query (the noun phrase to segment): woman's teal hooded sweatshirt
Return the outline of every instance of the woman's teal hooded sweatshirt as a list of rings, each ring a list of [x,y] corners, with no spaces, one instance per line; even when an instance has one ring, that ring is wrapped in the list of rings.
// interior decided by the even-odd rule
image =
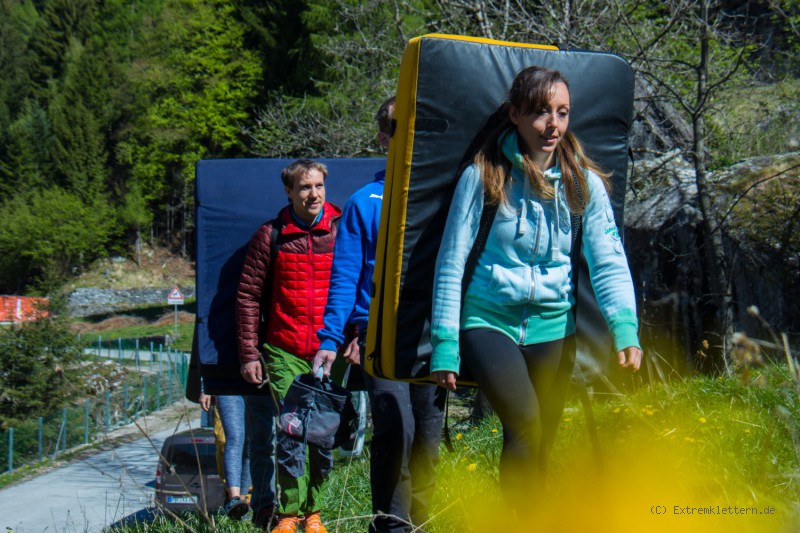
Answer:
[[[501,138],[503,153],[512,163],[512,178],[508,186],[507,202],[499,208],[462,304],[462,279],[467,258],[476,237],[483,207],[484,193],[479,168],[473,164],[462,173],[453,196],[436,264],[431,332],[433,348],[431,371],[460,371],[459,334],[460,329],[489,328],[503,333],[520,345],[529,345],[563,338],[574,333],[572,271],[571,259],[572,233],[570,214],[558,166],[545,171],[545,177],[554,183],[555,199],[545,200],[535,195],[522,169],[522,156],[519,152],[517,134],[512,132]],[[612,334],[617,351],[632,346],[639,347],[635,297],[630,273],[608,195],[601,179],[593,173],[586,171],[590,197],[582,218],[582,244],[596,298]]]

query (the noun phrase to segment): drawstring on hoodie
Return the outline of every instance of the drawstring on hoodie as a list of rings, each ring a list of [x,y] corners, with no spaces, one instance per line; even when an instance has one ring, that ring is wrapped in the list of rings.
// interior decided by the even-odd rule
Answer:
[[[525,224],[522,223],[527,217],[527,207],[529,202],[531,189],[530,180],[526,175],[524,178],[524,191],[522,200],[522,204],[518,221],[517,234],[521,236],[525,234]]]
[[[552,182],[554,189],[554,204],[555,218],[554,222],[551,226],[551,233],[550,237],[551,243],[551,256],[553,261],[558,261],[560,257],[560,252],[558,244],[558,233],[560,225],[560,189],[562,182],[560,172],[549,169],[544,172],[545,178]]]
[[[530,179],[525,172],[525,168],[523,156],[520,152],[518,144],[518,136],[515,131],[510,130],[499,138],[498,142],[504,155],[511,163],[513,167],[522,171],[524,182],[522,204],[519,212],[517,235],[524,235],[526,226],[523,222],[527,217],[527,212],[531,194],[531,186]],[[560,191],[562,187],[561,173],[559,167],[555,167],[545,170],[543,174],[546,179],[551,182],[554,188],[554,222],[551,226],[551,256],[554,261],[558,261],[560,257],[560,252],[558,240],[558,234],[560,226]]]

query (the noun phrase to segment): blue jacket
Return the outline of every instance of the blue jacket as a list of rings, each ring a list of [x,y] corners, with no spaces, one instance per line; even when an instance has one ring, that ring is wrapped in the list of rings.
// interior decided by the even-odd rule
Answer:
[[[323,320],[325,325],[316,334],[321,342],[319,349],[336,350],[345,340],[344,331],[349,322],[362,329],[366,328],[369,313],[370,299],[385,178],[385,170],[375,174],[374,180],[357,191],[349,198],[339,222],[338,232],[334,249],[334,258],[326,307]]]
[[[462,173],[452,200],[435,270],[431,332],[433,349],[431,371],[443,370],[459,372],[460,360],[458,341],[460,329],[488,328],[504,333],[520,345],[529,345],[563,338],[574,333],[572,271],[570,255],[572,241],[570,215],[558,167],[547,170],[544,175],[553,182],[556,198],[548,200],[537,197],[521,169],[521,158],[517,145],[517,137],[514,132],[503,139],[503,153],[512,163],[512,177],[506,203],[499,208],[461,307],[461,282],[467,257],[475,239],[483,207],[483,185],[478,167],[473,164]],[[592,284],[601,310],[611,331],[617,350],[639,345],[634,290],[626,258],[615,222],[611,204],[601,178],[590,172],[586,172],[590,198],[583,215],[583,251],[587,259]]]

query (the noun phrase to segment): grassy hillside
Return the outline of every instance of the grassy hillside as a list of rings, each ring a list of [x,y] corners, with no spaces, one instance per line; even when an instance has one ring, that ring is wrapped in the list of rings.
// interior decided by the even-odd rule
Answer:
[[[190,351],[196,311],[196,300],[186,299],[184,305],[178,307],[178,323],[176,336],[174,306],[163,304],[128,309],[75,319],[72,330],[90,345],[94,346],[99,336],[104,342],[116,342],[116,339],[159,338],[170,336],[171,348],[186,352]],[[110,289],[165,288],[174,286],[194,288],[195,282],[194,264],[189,260],[170,253],[167,249],[145,247],[140,257],[141,267],[134,256],[100,259],[84,272],[72,279],[63,289],[68,293],[77,288],[90,287]]]
[[[80,287],[93,287],[109,289],[125,289],[154,287],[158,288],[176,285],[180,287],[194,287],[195,281],[194,265],[192,261],[171,253],[165,248],[145,246],[138,258],[133,252],[125,256],[107,257],[98,260],[65,285],[64,290],[68,292]]]

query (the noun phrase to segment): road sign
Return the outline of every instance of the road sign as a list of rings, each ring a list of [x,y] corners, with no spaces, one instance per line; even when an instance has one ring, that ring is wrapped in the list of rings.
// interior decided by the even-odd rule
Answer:
[[[184,297],[178,287],[174,286],[168,296],[167,301],[168,305],[184,305]]]

